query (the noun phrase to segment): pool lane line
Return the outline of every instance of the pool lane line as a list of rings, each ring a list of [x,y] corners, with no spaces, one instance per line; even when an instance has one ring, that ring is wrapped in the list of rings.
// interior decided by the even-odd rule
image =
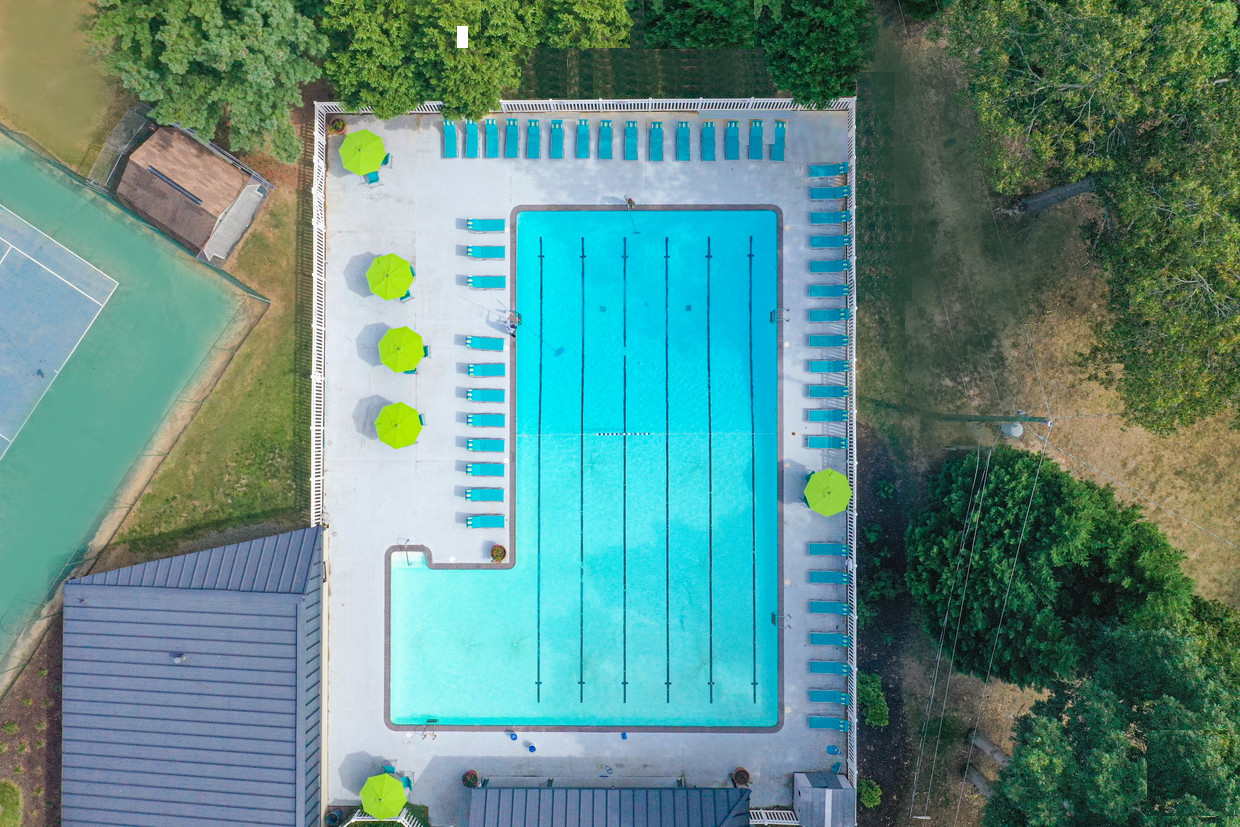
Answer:
[[[754,283],[754,265],[753,236],[750,236],[748,258],[748,311],[747,324],[749,336],[749,366],[751,422],[750,432],[751,438],[751,495],[752,499],[751,512],[751,604],[752,634],[751,638],[753,703],[758,703],[757,654],[757,568],[756,527],[757,507],[756,468],[757,464],[756,443],[756,401],[753,299]]]
[[[621,389],[622,411],[622,430],[624,434],[622,438],[622,683],[622,702],[627,704],[627,497],[627,293],[627,238],[622,238],[622,340],[622,384]]]
[[[579,607],[579,702],[584,704],[584,518],[584,490],[585,486],[584,467],[584,453],[585,433],[584,429],[586,364],[586,320],[585,309],[586,303],[585,240],[582,236],[580,257],[581,305],[581,370],[582,374],[579,433]]]
[[[664,331],[665,351],[665,429],[665,613],[665,677],[666,703],[670,703],[670,528],[670,399],[670,274],[670,260],[669,239],[665,237],[664,269],[665,283],[664,297],[665,301]]]
[[[708,621],[709,635],[708,639],[709,655],[709,702],[714,703],[714,664],[713,659],[714,643],[713,583],[713,412],[711,385],[711,292],[710,287],[712,254],[711,249],[711,238],[708,234],[706,241],[706,310],[705,314],[706,328],[707,425],[708,458]]]
[[[542,507],[543,503],[541,481],[541,441],[543,429],[543,369],[545,342],[541,328],[545,315],[543,307],[544,296],[545,256],[542,236],[539,240],[539,334],[537,416],[536,463],[537,518],[536,527],[536,673],[536,702],[541,704],[541,568],[542,552],[541,539]],[[514,476],[512,485],[515,492],[516,481]]]

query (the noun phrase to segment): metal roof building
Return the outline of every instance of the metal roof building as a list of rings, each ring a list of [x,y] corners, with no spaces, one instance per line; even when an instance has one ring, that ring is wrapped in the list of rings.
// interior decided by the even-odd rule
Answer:
[[[62,823],[68,825],[124,824],[139,827],[170,824],[311,825],[319,821],[320,687],[320,603],[322,578],[322,528],[316,527],[70,580],[64,587]]]
[[[474,789],[471,794],[468,827],[749,827],[750,790],[734,788],[646,788],[624,789],[535,787],[531,788],[508,788],[488,786]]]

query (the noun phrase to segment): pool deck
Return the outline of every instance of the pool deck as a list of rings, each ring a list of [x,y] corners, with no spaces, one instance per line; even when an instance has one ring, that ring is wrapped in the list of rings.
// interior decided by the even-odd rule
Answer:
[[[811,569],[850,569],[851,559],[807,556],[807,542],[847,542],[846,514],[824,519],[805,508],[800,498],[806,474],[827,466],[844,471],[852,451],[809,449],[806,435],[846,436],[848,423],[805,423],[807,408],[851,408],[849,399],[807,399],[806,384],[850,380],[811,374],[808,360],[847,360],[848,348],[809,348],[808,335],[848,333],[848,322],[810,323],[808,309],[850,306],[852,298],[808,299],[809,283],[844,283],[846,274],[808,275],[808,261],[844,257],[848,248],[810,249],[810,235],[836,235],[840,227],[810,227],[809,212],[845,209],[843,201],[810,201],[808,187],[842,184],[846,179],[808,179],[807,164],[849,161],[847,111],[521,113],[522,156],[528,118],[542,121],[542,159],[444,159],[441,117],[414,114],[382,122],[368,116],[346,116],[350,129],[367,128],[382,136],[393,160],[372,188],[339,166],[339,137],[328,138],[326,183],[323,517],[327,527],[326,801],[355,803],[362,781],[387,761],[415,779],[411,800],[428,804],[435,825],[463,824],[468,800],[459,775],[472,767],[484,776],[635,779],[683,777],[690,786],[722,786],[737,765],[751,770],[754,806],[791,804],[791,773],[856,762],[844,732],[808,728],[807,714],[849,718],[841,706],[808,703],[808,689],[850,689],[847,677],[808,674],[810,660],[844,660],[843,649],[809,645],[809,632],[849,632],[847,617],[809,613],[809,600],[847,601],[847,588],[808,584]],[[465,487],[502,483],[464,474],[466,461],[507,461],[465,450],[470,437],[501,435],[466,425],[466,414],[510,407],[466,402],[466,387],[511,387],[511,349],[504,350],[507,377],[481,380],[465,375],[467,363],[499,360],[464,346],[467,335],[504,336],[501,320],[510,305],[510,258],[485,262],[464,255],[467,244],[508,245],[509,234],[472,234],[464,225],[468,218],[506,218],[519,205],[623,205],[627,195],[640,205],[773,204],[783,209],[783,359],[780,365],[783,457],[783,726],[776,732],[613,732],[520,732],[517,742],[497,731],[398,731],[385,725],[385,559],[393,546],[426,547],[436,567],[489,565],[491,544],[513,545],[508,529],[467,529],[464,515],[500,511],[464,501]],[[370,294],[363,274],[374,255],[396,252],[412,260],[418,273],[409,302],[383,301]],[[386,329],[406,324],[422,334],[431,351],[414,376],[398,375],[379,363],[376,344]],[[404,401],[422,411],[427,423],[417,445],[397,451],[377,441],[373,421],[383,403]],[[763,118],[769,146],[776,118],[788,121],[787,162],[746,160],[749,118]],[[589,117],[594,144],[599,119],[611,118],[616,135],[614,160],[574,159],[576,118]],[[699,122],[715,120],[719,161],[699,161]],[[741,121],[741,161],[723,161],[723,128],[729,119]],[[623,161],[623,123],[631,118],[640,124],[640,162]],[[692,125],[692,162],[675,162],[675,125],[684,119]],[[565,122],[565,159],[549,159],[548,123],[553,116]],[[664,162],[646,161],[650,120],[664,122]],[[471,290],[464,279],[473,274],[509,275],[507,290]],[[501,433],[511,446],[511,415]],[[506,115],[496,114],[502,136]],[[828,744],[845,754],[827,756]]]

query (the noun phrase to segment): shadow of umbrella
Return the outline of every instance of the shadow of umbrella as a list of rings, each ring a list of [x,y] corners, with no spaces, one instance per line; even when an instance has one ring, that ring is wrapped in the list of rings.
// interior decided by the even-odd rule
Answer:
[[[356,341],[358,354],[366,363],[372,366],[379,366],[381,362],[378,348],[379,342],[385,333],[390,329],[388,325],[380,322],[370,324],[363,328]]]
[[[375,423],[379,413],[386,405],[391,404],[391,400],[378,395],[374,395],[360,399],[355,408],[353,415],[356,430],[362,435],[371,439],[379,439]]]

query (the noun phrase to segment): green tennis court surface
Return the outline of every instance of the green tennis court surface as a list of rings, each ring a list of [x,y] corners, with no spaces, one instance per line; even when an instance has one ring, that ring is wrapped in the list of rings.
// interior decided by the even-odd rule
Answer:
[[[49,163],[0,133],[0,342],[0,431],[12,440],[0,459],[0,651],[7,652],[29,617],[52,592],[68,566],[77,559],[104,517],[117,506],[116,493],[167,413],[239,311],[244,294],[218,274]]]

